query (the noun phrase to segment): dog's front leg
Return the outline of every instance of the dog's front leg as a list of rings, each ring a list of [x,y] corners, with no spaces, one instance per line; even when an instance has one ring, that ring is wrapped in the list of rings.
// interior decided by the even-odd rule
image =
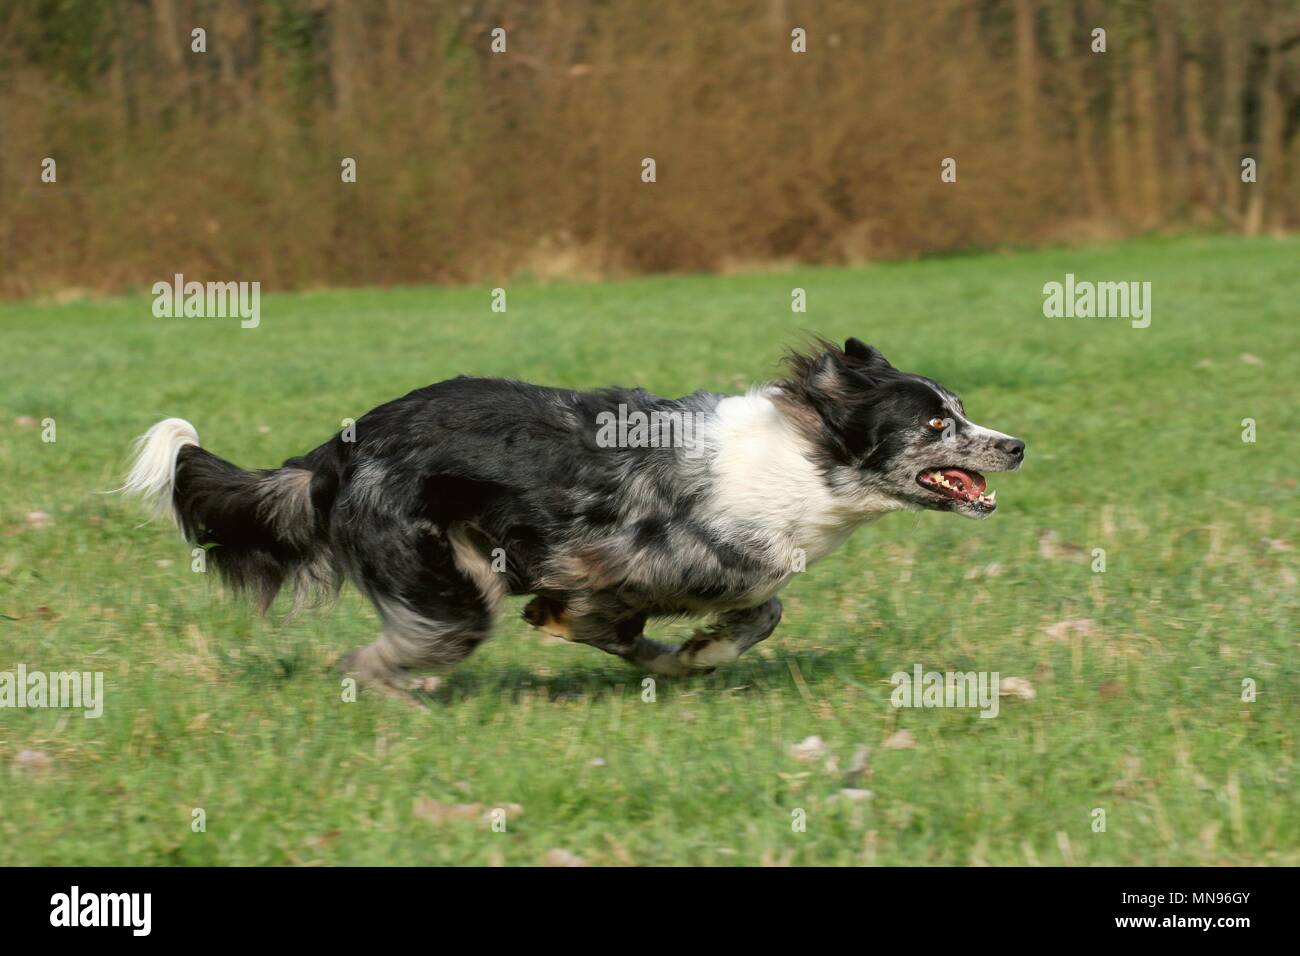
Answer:
[[[567,619],[568,639],[595,647],[621,657],[638,666],[662,676],[686,676],[694,671],[681,662],[675,648],[646,637],[643,632],[648,617],[643,613],[629,613],[624,616],[605,613],[570,614]]]
[[[689,670],[705,670],[734,661],[746,650],[768,637],[774,631],[782,616],[782,604],[778,598],[773,597],[766,602],[755,607],[723,612],[709,626],[698,631],[679,648],[676,655],[680,663]]]

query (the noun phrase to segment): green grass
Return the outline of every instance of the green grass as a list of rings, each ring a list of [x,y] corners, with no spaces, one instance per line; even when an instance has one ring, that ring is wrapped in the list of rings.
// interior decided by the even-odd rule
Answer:
[[[1094,248],[718,278],[675,277],[586,286],[509,285],[508,313],[491,313],[488,289],[317,292],[263,297],[261,328],[242,331],[232,319],[153,319],[148,295],[106,302],[0,307],[6,361],[0,407],[0,669],[103,670],[108,700],[101,720],[59,710],[0,710],[0,864],[536,864],[557,847],[593,863],[1300,864],[1296,586],[1300,242],[1184,238]],[[973,418],[1028,441],[1026,469],[998,479],[1000,511],[985,523],[932,513],[888,516],[790,585],[781,629],[737,664],[693,681],[659,680],[655,703],[641,701],[641,673],[590,648],[543,642],[507,604],[495,639],[449,678],[423,711],[380,696],[343,703],[334,658],[374,636],[374,612],[350,589],[334,609],[260,619],[195,572],[176,533],[113,496],[131,439],[165,414],[193,420],[209,449],[244,466],[270,466],[317,445],[349,418],[412,388],[465,371],[577,387],[636,383],[662,394],[735,389],[771,375],[779,350],[804,330],[864,337],[901,366],[935,376],[960,392]],[[986,670],[1030,680],[1036,700],[1004,700],[1000,714],[890,707],[888,677],[917,663],[934,670]],[[1144,331],[1123,320],[1043,318],[1041,286],[1065,276],[1152,281],[1155,318]],[[502,832],[417,812],[420,801],[522,806]],[[866,801],[834,800],[857,746],[871,746]],[[796,761],[790,746],[818,734],[839,766]],[[57,420],[55,444],[16,417]],[[808,289],[808,314],[790,314],[793,286]],[[880,746],[902,728],[916,739],[910,750]],[[1105,548],[1107,572],[1092,573],[1092,548]],[[1257,443],[1240,440],[1245,417],[1257,420]],[[1095,622],[1089,633],[1052,626],[1080,618]],[[207,832],[190,831],[194,807],[206,810]],[[1242,702],[1242,679],[1256,681],[1258,700]],[[1092,832],[1093,808],[1106,811],[1106,832]],[[791,829],[795,809],[806,811],[806,832]]]

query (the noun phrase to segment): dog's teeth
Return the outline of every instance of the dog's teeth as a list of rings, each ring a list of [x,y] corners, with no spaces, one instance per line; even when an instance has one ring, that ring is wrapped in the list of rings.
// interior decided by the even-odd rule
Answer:
[[[997,493],[996,490],[991,491],[985,496],[987,501],[991,504],[995,502]]]

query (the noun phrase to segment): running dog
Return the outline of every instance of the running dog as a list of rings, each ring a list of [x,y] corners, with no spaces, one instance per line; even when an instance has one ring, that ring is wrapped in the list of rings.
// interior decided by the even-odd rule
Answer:
[[[123,488],[172,518],[234,590],[248,593],[264,612],[287,583],[298,607],[317,594],[330,596],[348,579],[373,603],[383,624],[376,640],[344,657],[343,670],[380,687],[406,688],[418,671],[445,669],[463,660],[489,636],[495,610],[505,595],[534,595],[523,616],[535,626],[626,659],[641,669],[671,677],[706,672],[735,658],[771,634],[782,616],[778,593],[794,574],[829,554],[862,524],[898,510],[935,510],[986,519],[997,506],[981,472],[1015,471],[1024,461],[1024,442],[971,422],[956,394],[931,379],[898,370],[876,349],[851,337],[842,349],[824,341],[788,356],[785,377],[736,397],[700,392],[678,399],[661,398],[636,388],[580,392],[501,379],[462,377],[430,385],[376,408],[319,447],[272,470],[245,470],[201,448],[195,427],[176,417],[159,422],[137,441],[137,457]],[[713,620],[676,648],[643,633],[652,617],[708,614]]]

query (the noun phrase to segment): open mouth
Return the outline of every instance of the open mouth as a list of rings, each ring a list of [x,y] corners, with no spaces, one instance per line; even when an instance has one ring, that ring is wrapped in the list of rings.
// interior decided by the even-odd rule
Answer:
[[[918,484],[935,494],[963,503],[974,505],[983,510],[992,511],[996,506],[996,491],[985,493],[986,483],[985,478],[977,472],[956,468],[931,468],[923,471],[916,478]]]

